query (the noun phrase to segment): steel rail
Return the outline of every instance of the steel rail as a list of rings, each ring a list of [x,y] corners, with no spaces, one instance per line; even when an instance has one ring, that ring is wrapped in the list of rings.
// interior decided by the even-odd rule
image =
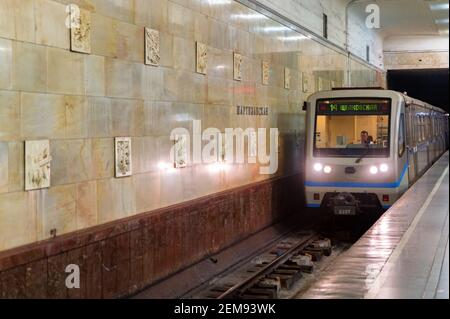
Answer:
[[[262,276],[266,275],[272,272],[281,264],[287,261],[292,255],[294,253],[307,247],[310,242],[321,237],[317,234],[311,234],[299,243],[288,250],[285,253],[278,257],[270,263],[263,267],[258,271],[248,278],[237,284],[231,287],[216,298],[217,299],[232,299],[236,294],[244,291],[254,284],[254,282]]]

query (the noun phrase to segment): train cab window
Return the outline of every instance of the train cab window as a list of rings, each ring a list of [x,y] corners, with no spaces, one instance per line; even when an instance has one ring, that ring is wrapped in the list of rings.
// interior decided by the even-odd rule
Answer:
[[[343,99],[319,100],[317,104],[315,127],[314,156],[321,157],[389,157],[390,153],[390,131],[391,99],[372,99]]]
[[[405,129],[405,118],[404,114],[401,114],[400,118],[399,127],[399,136],[398,141],[399,151],[399,155],[400,159],[404,155],[406,148]]]

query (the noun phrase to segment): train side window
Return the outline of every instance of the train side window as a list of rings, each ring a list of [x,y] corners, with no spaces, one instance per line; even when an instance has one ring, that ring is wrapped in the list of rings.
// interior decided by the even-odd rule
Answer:
[[[399,147],[399,155],[400,159],[404,154],[406,149],[405,130],[405,118],[404,114],[401,114],[400,118],[399,131],[398,145]]]

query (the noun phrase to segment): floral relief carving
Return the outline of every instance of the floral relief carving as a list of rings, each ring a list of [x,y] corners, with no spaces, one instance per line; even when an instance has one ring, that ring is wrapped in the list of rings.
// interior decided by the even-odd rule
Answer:
[[[242,66],[243,58],[241,54],[235,53],[234,54],[234,80],[238,81],[242,81]]]
[[[262,64],[262,81],[263,85],[269,85],[270,75],[270,63],[264,61]]]
[[[131,176],[132,174],[132,159],[131,155],[132,150],[131,145],[131,138],[115,138],[115,154],[116,154],[115,158],[116,176],[117,178]]]
[[[147,65],[158,66],[160,65],[161,56],[160,55],[160,35],[159,31],[148,28],[145,28],[145,62]]]
[[[290,89],[291,87],[291,72],[289,68],[285,68],[285,89]]]
[[[50,144],[49,140],[40,140],[38,141],[26,141],[25,146],[25,187],[26,191],[41,189],[50,187],[50,183],[51,163],[52,158],[50,152]]]
[[[74,24],[71,28],[71,50],[75,52],[85,53],[90,54],[91,52],[91,13],[86,10],[80,10],[71,14],[77,15],[72,18]]]
[[[207,74],[208,56],[207,51],[207,47],[204,43],[197,42],[196,45],[196,71],[197,73],[206,75]]]

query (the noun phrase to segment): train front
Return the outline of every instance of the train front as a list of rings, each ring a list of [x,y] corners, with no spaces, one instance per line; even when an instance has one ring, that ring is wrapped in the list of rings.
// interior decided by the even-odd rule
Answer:
[[[400,106],[400,96],[381,90],[359,90],[351,91],[339,91],[320,92],[310,97],[308,105],[305,188],[308,207],[320,209],[336,215],[358,215],[363,213],[380,212],[393,204],[402,189],[407,188],[407,177],[405,180],[407,165],[400,164],[399,155],[395,151],[397,138],[405,146],[404,130],[398,133],[397,125]]]

